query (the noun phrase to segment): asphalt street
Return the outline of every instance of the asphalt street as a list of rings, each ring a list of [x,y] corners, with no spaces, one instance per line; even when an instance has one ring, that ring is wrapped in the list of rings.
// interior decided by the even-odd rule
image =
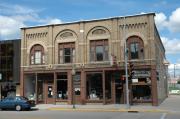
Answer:
[[[178,113],[163,113],[145,112],[134,113],[122,112],[92,112],[74,111],[58,111],[40,110],[35,110],[33,111],[19,111],[21,112],[13,111],[0,111],[0,119],[180,119],[180,114]]]

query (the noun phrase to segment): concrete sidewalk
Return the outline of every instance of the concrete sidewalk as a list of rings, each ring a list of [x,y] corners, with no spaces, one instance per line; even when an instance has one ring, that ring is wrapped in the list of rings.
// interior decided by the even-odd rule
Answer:
[[[43,109],[48,110],[53,110],[70,111],[99,111],[116,112],[126,112],[130,111],[131,112],[167,112],[165,113],[172,112],[180,112],[180,96],[170,95],[160,106],[142,105],[132,105],[128,110],[125,104],[119,104],[101,105],[95,105],[97,104],[91,105],[75,105],[75,109],[73,109],[73,105],[59,104],[40,104],[35,107],[41,110]]]

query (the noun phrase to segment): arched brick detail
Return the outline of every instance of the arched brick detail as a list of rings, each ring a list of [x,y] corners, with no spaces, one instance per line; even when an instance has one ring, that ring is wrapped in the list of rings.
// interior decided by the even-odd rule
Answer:
[[[134,35],[129,37],[128,37],[126,41],[127,43],[127,48],[129,49],[129,53],[128,56],[129,54],[129,59],[131,59],[132,58],[131,53],[131,44],[133,43],[137,43],[138,45],[138,59],[144,59],[144,43],[141,37]]]

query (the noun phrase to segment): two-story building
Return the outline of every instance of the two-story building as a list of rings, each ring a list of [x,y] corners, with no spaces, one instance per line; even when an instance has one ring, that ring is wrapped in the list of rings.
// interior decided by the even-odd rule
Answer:
[[[149,13],[147,14],[142,14],[130,16],[108,18],[104,19],[91,20],[66,23],[41,26],[27,27],[21,29],[22,34],[21,49],[21,95],[25,96],[32,99],[35,99],[37,103],[49,103],[86,104],[90,103],[115,104],[125,103],[125,64],[124,51],[125,43],[127,44],[128,52],[128,70],[130,63],[133,67],[133,77],[129,80],[130,98],[131,103],[148,103],[153,105],[157,105],[163,101],[167,96],[167,82],[165,60],[166,60],[164,47],[162,43],[154,21],[155,13]]]

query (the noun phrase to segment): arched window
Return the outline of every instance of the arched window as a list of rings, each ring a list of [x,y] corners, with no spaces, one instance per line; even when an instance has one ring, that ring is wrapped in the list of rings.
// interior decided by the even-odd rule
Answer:
[[[129,58],[130,60],[137,59],[144,59],[144,47],[143,42],[141,38],[137,36],[132,36],[128,38],[127,41],[129,52],[128,50],[129,54]]]
[[[33,64],[31,65],[36,64],[44,64],[45,63],[44,58],[44,50],[43,46],[42,46],[38,44],[36,45],[35,45],[31,48],[30,57],[30,64]]]

